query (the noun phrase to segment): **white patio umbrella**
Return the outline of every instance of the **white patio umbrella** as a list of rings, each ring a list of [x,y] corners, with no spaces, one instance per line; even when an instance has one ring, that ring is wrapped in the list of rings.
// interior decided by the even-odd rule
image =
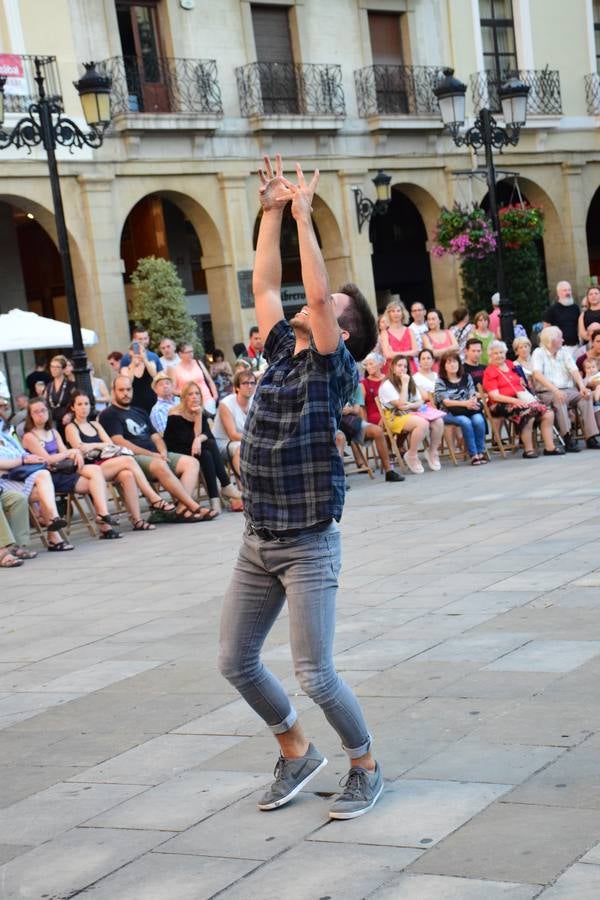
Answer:
[[[5,352],[51,348],[61,348],[72,347],[72,337],[70,324],[44,317],[21,309],[14,309],[7,313],[0,315],[0,352]],[[81,331],[84,346],[89,346],[98,343],[98,337],[94,331],[82,327]]]

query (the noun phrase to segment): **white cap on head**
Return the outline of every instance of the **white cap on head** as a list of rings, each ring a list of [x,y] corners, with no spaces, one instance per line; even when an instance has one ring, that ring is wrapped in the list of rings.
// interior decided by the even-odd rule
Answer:
[[[499,306],[500,304],[500,296],[499,292],[497,292],[492,295],[491,300],[492,304],[495,306]]]

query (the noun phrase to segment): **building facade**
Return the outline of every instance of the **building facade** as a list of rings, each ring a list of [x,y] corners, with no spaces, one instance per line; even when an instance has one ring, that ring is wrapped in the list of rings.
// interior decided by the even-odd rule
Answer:
[[[189,311],[196,316],[208,347],[217,344],[230,356],[233,343],[245,339],[254,315],[250,281],[259,211],[255,171],[263,155],[280,151],[285,161],[322,171],[313,216],[333,286],[353,280],[381,307],[391,293],[451,311],[461,298],[458,268],[452,259],[432,259],[428,250],[441,206],[482,200],[487,189],[479,179],[455,174],[481,163],[444,134],[433,89],[443,68],[450,67],[469,87],[466,113],[472,117],[483,104],[496,110],[498,84],[513,70],[530,86],[528,121],[517,145],[497,159],[504,192],[543,206],[546,217],[544,252],[548,285],[566,277],[580,294],[600,268],[600,169],[599,114],[600,2],[593,0],[391,0],[291,0],[285,2],[233,0],[65,0],[0,0],[0,74],[7,75],[5,128],[11,128],[33,95],[32,56],[49,55],[48,74],[62,95],[66,113],[81,122],[79,99],[71,83],[81,75],[83,62],[94,60],[112,79],[112,122],[101,149],[57,153],[82,324],[97,331],[101,342],[91,355],[100,370],[107,352],[127,347],[129,279],[138,257],[153,254],[173,260],[187,289]],[[47,168],[42,152],[7,149],[0,155],[0,312],[17,306],[67,319]],[[374,198],[371,180],[380,169],[392,176],[392,201],[387,213],[358,228],[354,186]],[[303,300],[295,229],[285,226],[283,246],[284,300],[290,311]]]

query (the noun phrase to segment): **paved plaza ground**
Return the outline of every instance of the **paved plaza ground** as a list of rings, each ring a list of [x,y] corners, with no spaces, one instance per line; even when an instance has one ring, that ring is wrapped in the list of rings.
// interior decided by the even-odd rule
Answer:
[[[600,578],[599,455],[589,451],[563,459],[497,460],[485,468],[451,467],[394,485],[354,475],[343,521],[344,552],[337,634],[337,664],[364,704],[387,789],[371,814],[349,822],[328,822],[327,808],[347,765],[338,741],[318,709],[298,691],[291,669],[285,614],[270,635],[266,658],[288,687],[311,735],[330,763],[291,805],[270,813],[258,813],[255,800],[272,778],[276,745],[269,733],[215,670],[219,611],[242,531],[242,516],[227,513],[213,524],[165,526],[151,534],[126,534],[120,542],[97,543],[77,531],[77,551],[60,556],[44,554],[19,570],[0,572],[0,900],[82,897],[91,900],[342,900],[598,900],[600,894]]]

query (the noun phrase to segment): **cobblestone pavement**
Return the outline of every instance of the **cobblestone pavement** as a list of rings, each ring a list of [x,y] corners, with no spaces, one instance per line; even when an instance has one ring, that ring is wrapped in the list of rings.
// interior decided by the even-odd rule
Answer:
[[[276,744],[260,722],[215,670],[219,610],[242,530],[242,517],[228,513],[212,524],[165,526],[149,534],[128,534],[120,542],[96,543],[78,532],[76,552],[59,556],[47,554],[17,570],[0,572],[0,897],[4,900],[79,897],[94,900],[200,900],[213,897],[271,900],[362,900],[589,900],[600,897],[600,667],[599,458],[589,450],[576,457],[527,461],[517,457],[479,468],[457,467],[391,484],[354,475],[343,524],[344,554],[337,637],[337,664],[364,704],[387,789],[371,814],[348,822],[328,822],[327,809],[347,764],[336,736],[293,680],[284,614],[267,642],[266,657],[294,697],[308,732],[331,762],[290,806],[259,814],[255,799],[272,777]]]

